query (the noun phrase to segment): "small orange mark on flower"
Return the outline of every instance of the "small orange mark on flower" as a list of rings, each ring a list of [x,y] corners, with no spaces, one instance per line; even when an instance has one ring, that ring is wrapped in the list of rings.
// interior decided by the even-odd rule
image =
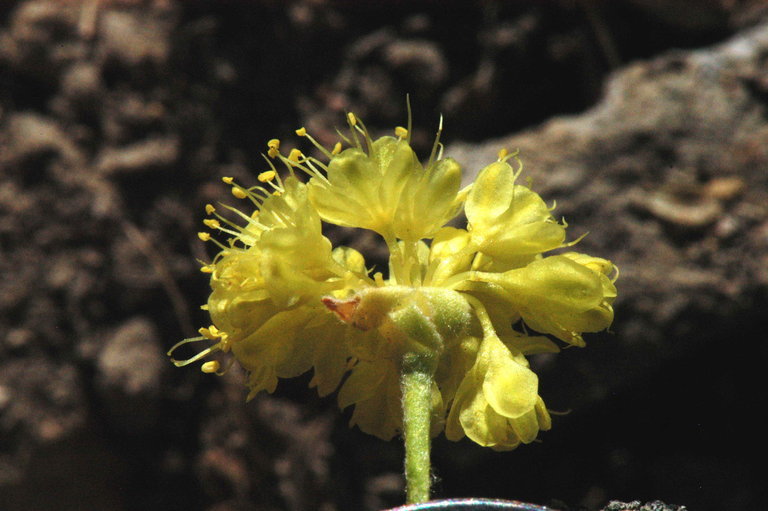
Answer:
[[[347,323],[351,323],[352,319],[360,301],[360,297],[356,296],[350,299],[340,300],[330,296],[326,296],[321,298],[322,303],[331,311],[335,313],[341,320]]]

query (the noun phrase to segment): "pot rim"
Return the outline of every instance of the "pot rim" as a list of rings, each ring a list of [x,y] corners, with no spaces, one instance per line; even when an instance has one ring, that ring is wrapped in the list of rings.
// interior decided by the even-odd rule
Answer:
[[[517,501],[481,498],[455,498],[451,499],[434,500],[418,504],[409,504],[387,510],[388,511],[438,511],[442,510],[447,511],[457,510],[471,511],[475,510],[478,506],[482,506],[482,510],[492,511],[496,510],[503,511],[556,511],[555,509],[544,506]]]

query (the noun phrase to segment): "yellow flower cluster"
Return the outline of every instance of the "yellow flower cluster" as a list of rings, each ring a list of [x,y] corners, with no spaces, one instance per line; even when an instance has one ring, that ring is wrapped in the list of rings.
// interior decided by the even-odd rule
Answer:
[[[233,223],[209,204],[207,226],[230,235],[223,245],[204,232],[200,237],[218,244],[221,252],[201,270],[210,274],[212,290],[207,306],[214,325],[201,329],[201,338],[211,340],[211,347],[177,366],[193,362],[217,351],[230,353],[248,372],[249,399],[262,390],[273,392],[280,378],[290,378],[313,369],[312,385],[324,396],[339,388],[338,401],[341,408],[353,405],[352,425],[387,440],[402,430],[400,371],[404,353],[427,353],[434,361],[431,422],[433,435],[443,431],[451,441],[466,436],[481,445],[504,451],[535,440],[539,431],[550,429],[550,417],[538,391],[538,378],[530,368],[525,355],[559,351],[558,345],[543,335],[530,335],[526,328],[583,347],[582,333],[607,329],[613,318],[615,268],[610,261],[572,252],[544,257],[542,253],[574,244],[565,242],[565,225],[557,222],[539,195],[517,181],[522,167],[515,154],[500,153],[499,159],[480,171],[475,183],[461,190],[461,168],[453,158],[443,158],[438,136],[428,161],[423,166],[409,144],[409,129],[398,127],[392,136],[373,140],[360,120],[348,114],[350,133],[329,152],[302,129],[295,133],[309,139],[325,158],[308,157],[296,149],[284,156],[278,140],[268,141],[268,157],[286,167],[282,177],[275,166],[258,176],[259,185],[245,188],[224,177],[235,197],[251,202],[248,211],[227,207],[240,220]],[[367,269],[362,254],[349,247],[334,248],[322,232],[322,223],[373,230],[382,236],[390,251],[389,276]],[[445,225],[463,211],[467,220],[466,229]],[[203,363],[204,372],[221,372],[218,361]]]

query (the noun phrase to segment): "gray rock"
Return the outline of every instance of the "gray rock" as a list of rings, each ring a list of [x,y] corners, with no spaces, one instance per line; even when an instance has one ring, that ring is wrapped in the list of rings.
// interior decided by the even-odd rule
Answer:
[[[158,418],[159,395],[162,375],[169,367],[164,361],[156,329],[152,323],[145,318],[137,317],[127,321],[115,330],[105,341],[103,348],[97,358],[96,365],[98,372],[95,380],[110,420],[114,421],[114,426],[135,434],[155,424]]]
[[[576,375],[583,388],[562,388],[567,406],[578,407],[595,400],[672,360],[710,342],[717,333],[740,325],[730,323],[737,314],[748,314],[768,285],[768,125],[765,114],[768,74],[762,57],[768,49],[768,25],[762,24],[712,49],[672,53],[622,69],[609,80],[602,101],[583,115],[556,118],[534,129],[479,145],[453,144],[445,152],[464,164],[468,182],[480,168],[495,160],[499,148],[519,149],[525,168],[523,177],[532,176],[534,188],[547,202],[557,201],[556,216],[563,216],[569,223],[570,239],[589,233],[574,249],[612,259],[621,269],[614,335],[589,353],[540,361],[545,376],[562,382]]]

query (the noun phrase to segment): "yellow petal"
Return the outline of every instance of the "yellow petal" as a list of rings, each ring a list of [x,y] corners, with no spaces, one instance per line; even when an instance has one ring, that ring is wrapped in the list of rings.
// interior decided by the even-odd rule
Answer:
[[[538,435],[539,429],[539,424],[537,415],[535,409],[532,409],[523,415],[515,419],[511,419],[509,422],[515,434],[520,440],[523,443],[527,444],[533,442]]]
[[[482,388],[489,405],[499,414],[510,419],[516,419],[533,410],[538,396],[538,378],[532,371],[515,360],[507,347],[497,338],[490,337],[484,340],[481,352],[487,351],[488,364]],[[490,344],[487,348],[486,343]]]
[[[515,173],[511,166],[505,162],[494,162],[481,170],[470,191],[465,206],[465,212],[469,223],[480,228],[494,223],[498,217],[508,209],[513,192],[515,179]]]

